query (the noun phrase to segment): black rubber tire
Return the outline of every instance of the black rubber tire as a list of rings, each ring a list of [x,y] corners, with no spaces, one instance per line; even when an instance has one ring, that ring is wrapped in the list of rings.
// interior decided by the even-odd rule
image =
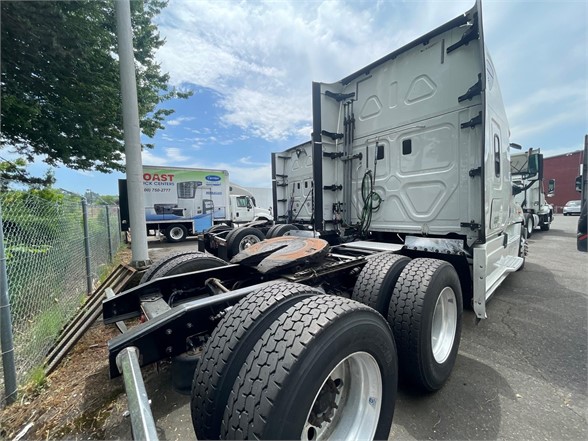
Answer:
[[[196,252],[173,258],[162,266],[152,274],[151,279],[152,280],[163,277],[218,267],[227,265],[227,263],[221,259],[205,253],[197,253]]]
[[[459,278],[453,266],[445,261],[427,258],[418,258],[411,261],[403,270],[396,284],[389,308],[388,318],[397,346],[401,377],[408,380],[419,389],[430,392],[440,389],[449,377],[457,357],[461,333],[463,305],[462,293]],[[456,297],[457,317],[453,345],[449,354],[443,363],[439,363],[434,359],[431,342],[432,321],[435,305],[441,292],[444,287],[452,288]]]
[[[214,330],[204,348],[200,368],[195,372],[192,386],[191,409],[193,425],[198,439],[219,439],[224,409],[240,369],[258,340],[267,329],[282,313],[293,305],[308,297],[321,294],[321,292],[305,285],[291,283],[279,282],[261,289],[247,296],[231,309]]]
[[[350,355],[360,351],[368,353],[376,360],[382,378],[381,406],[374,439],[387,439],[390,431],[396,397],[397,379],[397,360],[394,342],[388,325],[381,315],[369,307],[349,299],[327,295],[322,295],[306,299],[289,308],[268,328],[249,355],[237,378],[224,413],[221,439],[300,439],[310,409],[325,379],[338,364]]]
[[[394,254],[386,254],[368,259],[367,262],[360,273],[354,287],[351,298],[373,308],[385,317],[387,315],[390,301],[397,280],[405,266],[409,263],[411,259],[405,256]]]
[[[533,218],[531,215],[525,214],[525,228],[527,231],[527,238],[530,238],[532,235],[534,228],[534,223]]]
[[[152,263],[148,269],[142,276],[140,283],[141,284],[148,282],[153,278],[153,274],[157,271],[163,266],[173,260],[179,257],[192,254],[202,254],[201,252],[195,251],[179,251],[166,256]]]
[[[541,231],[549,231],[550,229],[550,223],[547,221],[543,221],[540,223],[540,227]]]
[[[232,230],[227,236],[226,239],[227,256],[229,260],[241,251],[241,243],[244,238],[248,236],[255,236],[261,241],[265,239],[265,235],[259,230],[255,228],[251,227],[243,227]]]
[[[184,241],[187,237],[188,233],[187,229],[184,225],[178,224],[173,224],[168,226],[168,227],[165,231],[165,235],[168,242],[172,243],[176,243]],[[175,237],[172,234],[173,231],[177,231],[182,233],[181,236]]]
[[[267,239],[271,238],[284,236],[288,231],[298,230],[298,229],[295,225],[289,224],[276,224],[269,229],[266,235]]]

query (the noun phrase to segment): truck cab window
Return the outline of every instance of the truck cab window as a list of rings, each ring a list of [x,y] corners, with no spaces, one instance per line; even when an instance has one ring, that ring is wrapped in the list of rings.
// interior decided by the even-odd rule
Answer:
[[[248,206],[248,198],[244,196],[239,196],[241,197],[237,197],[237,206],[243,208],[247,208]]]

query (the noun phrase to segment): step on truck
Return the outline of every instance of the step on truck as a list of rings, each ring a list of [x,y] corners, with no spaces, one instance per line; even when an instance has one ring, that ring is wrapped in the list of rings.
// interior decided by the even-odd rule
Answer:
[[[257,242],[263,240],[265,231],[273,224],[273,218],[269,210],[257,207],[254,199],[249,192],[232,192],[228,172],[224,170],[201,169],[182,167],[169,167],[143,166],[143,186],[145,205],[145,216],[147,235],[164,234],[168,242],[181,242],[191,235],[195,235],[210,230],[222,236],[234,229],[245,226],[255,230],[254,235]],[[121,231],[128,231],[130,226],[126,185],[126,180],[119,180],[119,197],[121,209]]]
[[[156,436],[138,368],[169,358],[173,387],[190,394],[192,422],[198,439],[388,439],[392,423],[398,382],[426,393],[440,389],[448,379],[456,361],[461,335],[463,307],[473,307],[477,318],[486,318],[486,302],[505,277],[523,266],[526,249],[522,211],[513,200],[510,177],[509,131],[495,69],[484,45],[480,2],[472,9],[422,37],[336,83],[313,83],[313,142],[274,155],[274,176],[281,207],[276,214],[292,221],[275,226],[268,239],[245,248],[228,262],[205,252],[185,251],[155,263],[143,276],[141,285],[104,301],[103,316],[107,324],[142,315],[143,322],[108,342],[111,377],[125,376],[134,435],[138,438]]]
[[[551,204],[547,203],[543,179],[543,156],[538,149],[530,149],[525,152],[515,153],[511,154],[511,170],[513,194],[516,202],[520,205],[524,213],[524,224],[528,238],[530,237],[535,229],[539,228],[543,231],[548,231],[553,220],[553,208]],[[554,190],[554,182],[551,182],[547,196],[552,195]],[[511,144],[511,146],[518,146],[517,144]]]

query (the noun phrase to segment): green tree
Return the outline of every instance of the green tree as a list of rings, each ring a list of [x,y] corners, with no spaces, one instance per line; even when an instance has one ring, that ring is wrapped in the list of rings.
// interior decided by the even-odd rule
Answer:
[[[32,161],[34,155],[43,155],[50,166],[62,164],[70,168],[101,171],[122,170],[123,136],[114,0],[95,1],[1,1],[1,130],[0,139],[3,147],[9,147]],[[160,103],[174,97],[184,98],[190,95],[168,88],[169,76],[162,72],[154,57],[155,51],[164,44],[152,20],[168,2],[160,0],[132,1],[132,13],[139,107],[142,133],[150,137],[163,127],[162,122],[173,110],[157,107]]]
[[[26,166],[27,162],[22,158],[18,158],[13,161],[0,161],[0,191],[4,192],[9,190],[9,183],[16,181],[25,184],[34,189],[39,189],[49,187],[55,183],[55,178],[51,170],[47,171],[43,177],[35,177],[30,175],[26,170]]]

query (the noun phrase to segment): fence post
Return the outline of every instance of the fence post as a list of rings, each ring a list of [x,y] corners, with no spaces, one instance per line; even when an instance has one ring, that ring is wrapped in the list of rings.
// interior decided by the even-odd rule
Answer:
[[[107,226],[108,242],[109,259],[109,263],[112,263],[113,259],[112,241],[111,234],[110,218],[109,213],[109,206],[105,204],[106,222]]]
[[[82,207],[83,221],[85,254],[86,266],[87,294],[90,295],[92,292],[92,286],[91,263],[90,250],[88,221],[87,202],[85,197],[82,197],[81,201]]]
[[[16,367],[15,368],[11,312],[8,291],[8,283],[5,251],[2,216],[2,206],[0,202],[0,345],[2,356],[6,403],[11,404],[16,400],[17,394]]]

